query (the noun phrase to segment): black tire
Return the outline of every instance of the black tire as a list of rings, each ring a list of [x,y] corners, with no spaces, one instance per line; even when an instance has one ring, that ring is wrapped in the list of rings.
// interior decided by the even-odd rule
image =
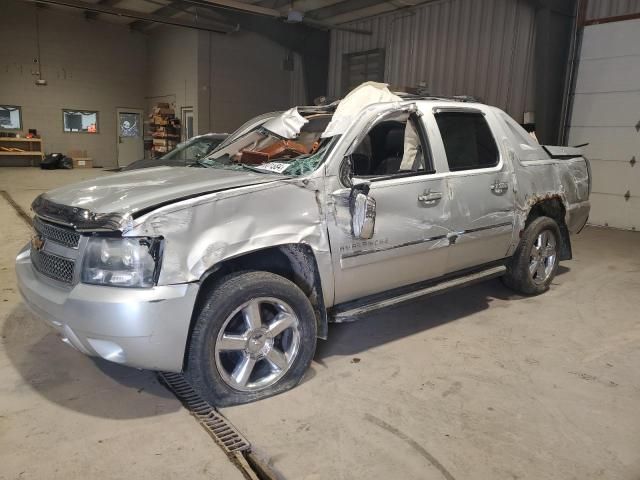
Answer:
[[[185,375],[193,387],[210,403],[217,406],[228,406],[242,404],[269,397],[286,391],[294,387],[301,381],[313,358],[316,346],[316,324],[314,310],[308,298],[294,283],[278,275],[260,271],[250,271],[232,274],[223,279],[213,288],[198,314],[188,347]],[[298,321],[296,325],[299,341],[296,353],[283,376],[272,384],[253,391],[241,391],[229,385],[229,372],[225,381],[217,363],[220,357],[216,357],[216,344],[227,319],[242,305],[256,299],[266,297],[277,299],[287,304],[296,315]],[[245,351],[237,355],[248,355]]]
[[[507,272],[502,278],[504,284],[519,293],[527,295],[537,295],[547,291],[558,269],[559,256],[561,237],[559,228],[556,222],[551,218],[542,216],[535,219],[526,227],[519,244],[513,256],[507,265]],[[530,270],[534,246],[542,232],[549,232],[555,244],[555,255],[552,266],[548,274],[541,276],[541,279],[536,279]]]

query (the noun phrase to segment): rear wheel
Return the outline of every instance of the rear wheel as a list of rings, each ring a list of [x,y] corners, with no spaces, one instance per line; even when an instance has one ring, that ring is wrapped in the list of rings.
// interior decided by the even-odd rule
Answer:
[[[523,234],[520,242],[508,266],[507,272],[503,279],[505,284],[516,291],[528,295],[535,295],[545,292],[549,287],[557,271],[558,265],[558,255],[561,237],[559,228],[556,222],[548,217],[538,217],[529,224]]]
[[[290,389],[300,382],[313,357],[316,343],[316,324],[313,309],[308,299],[297,286],[285,278],[266,272],[245,272],[227,277],[211,293],[199,314],[190,340],[186,374],[192,385],[212,404],[223,406],[245,403],[274,395]]]

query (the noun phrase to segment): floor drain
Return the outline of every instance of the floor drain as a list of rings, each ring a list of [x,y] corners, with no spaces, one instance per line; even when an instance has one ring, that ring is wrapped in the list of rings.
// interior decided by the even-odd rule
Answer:
[[[158,372],[158,379],[169,388],[205,429],[219,446],[224,450],[230,460],[242,473],[246,480],[282,480],[281,476],[276,473],[269,464],[264,462],[251,452],[251,445],[225,417],[219,413],[216,409],[200,396],[184,378],[182,374],[166,372]]]
[[[184,378],[182,374],[163,372],[159,374],[160,379],[170,388],[183,404],[198,420],[201,424],[221,447],[229,454],[240,452],[248,452],[251,447],[250,443],[239,433],[233,425],[212,406],[200,396]]]

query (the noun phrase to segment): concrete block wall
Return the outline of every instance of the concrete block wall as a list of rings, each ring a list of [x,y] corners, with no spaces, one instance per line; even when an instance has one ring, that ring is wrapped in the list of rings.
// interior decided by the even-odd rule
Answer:
[[[34,127],[42,136],[46,153],[83,149],[94,159],[94,166],[117,167],[117,108],[145,109],[145,116],[156,102],[172,103],[180,116],[180,107],[194,107],[196,133],[231,132],[255,115],[286,108],[299,102],[304,90],[300,56],[294,57],[295,71],[286,70],[282,62],[291,54],[285,47],[258,34],[242,30],[228,34],[219,34],[169,26],[156,26],[143,33],[132,31],[124,24],[111,24],[108,16],[100,16],[98,20],[86,20],[81,11],[55,8],[38,8],[35,4],[18,0],[0,0],[0,72],[0,104],[21,105],[24,131]],[[97,134],[63,132],[62,108],[99,111],[99,130]],[[38,57],[36,13],[39,17],[41,68],[47,86],[36,86],[34,72],[39,68],[32,61]]]
[[[283,61],[289,52],[282,46],[258,34],[241,30],[230,34],[203,33],[207,38],[200,42],[201,48],[209,50],[209,56],[201,52],[199,68],[205,71],[199,77],[201,81],[209,81],[209,85],[200,85],[200,91],[206,104],[206,92],[210,90],[209,105],[209,123],[211,132],[231,132],[253,116],[271,111],[287,109],[291,104],[292,79],[297,78],[292,71],[283,69]],[[205,65],[208,57],[210,65]]]
[[[197,100],[198,91],[197,87],[198,37],[198,31],[181,27],[167,26],[161,26],[150,30],[148,37],[148,62],[149,66],[147,90],[145,95],[148,111],[158,102],[166,102],[172,104],[179,119],[182,107],[194,107],[194,131],[198,132]]]
[[[109,167],[117,166],[117,129],[116,108],[145,108],[144,98],[147,87],[147,56],[146,35],[131,31],[126,27],[99,21],[87,21],[80,12],[68,12],[50,8],[38,8],[32,3],[13,0],[2,0],[0,7],[0,76],[0,104],[21,105],[24,130],[35,128],[41,134],[45,151],[65,153],[72,149],[85,149],[94,160],[94,164]],[[64,133],[62,111],[66,108],[99,111],[99,130],[98,134],[76,133]],[[39,17],[39,27],[41,62],[40,68],[47,85],[36,87],[33,72],[38,70],[38,65],[34,63],[37,53],[36,12]]]

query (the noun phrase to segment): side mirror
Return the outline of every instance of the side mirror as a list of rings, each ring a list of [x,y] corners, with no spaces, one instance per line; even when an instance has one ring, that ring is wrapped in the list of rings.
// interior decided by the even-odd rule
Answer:
[[[353,186],[350,194],[349,207],[351,215],[351,226],[352,234],[355,238],[364,239],[369,239],[373,236],[375,228],[376,206],[375,199],[369,196],[369,183],[362,183]]]

